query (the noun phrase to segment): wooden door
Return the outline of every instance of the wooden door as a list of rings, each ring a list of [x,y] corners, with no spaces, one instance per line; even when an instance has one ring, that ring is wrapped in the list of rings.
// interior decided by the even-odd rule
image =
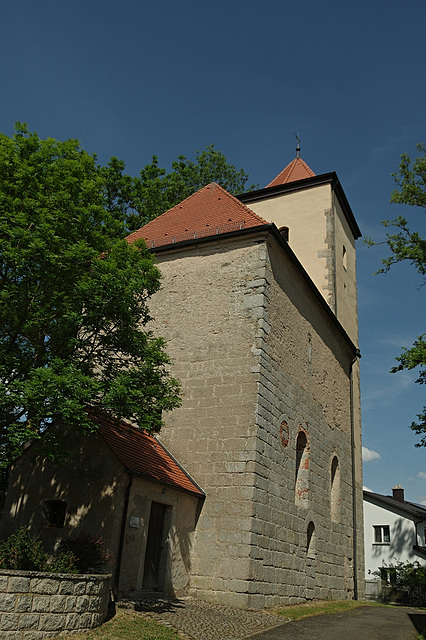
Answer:
[[[152,502],[151,507],[145,556],[143,583],[143,589],[159,591],[163,588],[163,582],[160,570],[161,554],[163,548],[165,515],[168,506],[160,503]]]

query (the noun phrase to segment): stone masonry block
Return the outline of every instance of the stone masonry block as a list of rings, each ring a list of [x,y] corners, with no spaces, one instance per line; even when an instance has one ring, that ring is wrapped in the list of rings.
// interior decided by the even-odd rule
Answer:
[[[45,594],[52,595],[58,593],[60,582],[59,580],[47,579],[43,579],[33,578],[31,580],[30,589],[32,593]]]
[[[81,628],[80,617],[80,615],[75,613],[71,613],[67,615],[65,623],[65,629],[69,631],[77,630]]]
[[[100,596],[93,596],[89,598],[89,602],[88,606],[87,611],[92,612],[100,611],[99,610],[102,602],[102,597]]]
[[[86,593],[89,595],[98,595],[107,590],[107,583],[104,581],[101,582],[89,582],[87,585]]]
[[[85,582],[79,582],[75,584],[74,593],[76,595],[84,595],[86,592],[87,583]]]
[[[8,594],[4,593],[6,594],[0,594],[0,612],[9,612],[14,610],[15,606],[15,595],[13,594]]]
[[[64,596],[65,595],[55,595],[50,597],[50,612],[53,613],[63,613],[65,610],[65,604],[66,600]]]
[[[30,590],[30,579],[25,577],[15,576],[11,576],[9,579],[8,591],[15,593],[28,593]]]
[[[1,616],[0,625],[0,630],[2,631],[17,630],[18,626],[19,616],[11,614],[4,614]]]
[[[60,631],[64,629],[66,624],[66,615],[51,615],[48,614],[40,616],[39,629],[45,631]]]
[[[48,612],[51,605],[51,598],[46,595],[33,595],[32,610],[34,612],[41,612],[45,613]],[[63,596],[59,596],[63,600],[64,600]],[[58,597],[57,595],[52,597]]]
[[[90,613],[85,613],[81,614],[80,619],[81,628],[85,629],[87,628],[91,628],[92,624],[92,614]]]
[[[86,595],[82,596],[77,597],[75,605],[75,611],[76,613],[80,613],[88,610],[89,601],[89,597]]]
[[[6,576],[0,576],[0,592],[7,591],[8,581],[8,577]]]
[[[68,613],[75,612],[76,602],[76,597],[72,596],[67,596],[65,599],[65,604],[64,611]]]
[[[33,595],[24,594],[20,594],[16,596],[15,612],[26,613],[33,611],[32,610]]]
[[[18,628],[21,630],[34,629],[38,629],[40,617],[38,614],[23,614],[19,617]]]
[[[65,580],[61,582],[59,590],[59,594],[70,595],[74,594],[74,590],[75,584],[73,581],[67,580]]]

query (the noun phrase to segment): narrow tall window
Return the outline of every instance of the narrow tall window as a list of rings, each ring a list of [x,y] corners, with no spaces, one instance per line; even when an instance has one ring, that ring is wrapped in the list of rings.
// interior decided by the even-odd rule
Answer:
[[[310,558],[314,558],[315,556],[316,547],[315,532],[315,526],[313,522],[312,521],[308,523],[307,532],[307,557]]]
[[[300,431],[297,437],[296,446],[296,458],[295,481],[295,502],[301,506],[306,506],[306,502],[308,498],[308,482],[309,460],[309,451],[307,437],[304,431]]]
[[[340,506],[340,469],[337,456],[334,456],[332,462],[331,466],[330,491],[330,505],[331,517],[333,521],[338,521],[339,512]]]
[[[344,270],[347,271],[347,253],[346,248],[347,247],[343,246],[342,257],[342,262]]]

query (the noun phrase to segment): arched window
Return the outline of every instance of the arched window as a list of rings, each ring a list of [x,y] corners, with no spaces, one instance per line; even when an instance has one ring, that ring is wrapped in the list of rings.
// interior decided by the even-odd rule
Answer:
[[[308,558],[315,558],[316,550],[316,544],[315,527],[314,522],[310,521],[307,528],[307,540],[306,549]]]
[[[334,456],[331,464],[330,477],[330,504],[331,520],[338,521],[339,514],[340,508],[340,469],[338,460],[337,456]]]
[[[306,502],[308,498],[308,483],[309,461],[309,451],[308,442],[306,434],[303,430],[300,430],[297,437],[296,446],[296,458],[295,481],[295,503],[301,506],[306,506]]]

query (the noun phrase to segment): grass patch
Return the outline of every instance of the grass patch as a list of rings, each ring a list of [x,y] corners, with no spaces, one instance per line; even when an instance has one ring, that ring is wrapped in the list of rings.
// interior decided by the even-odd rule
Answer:
[[[111,619],[99,627],[92,630],[74,634],[66,635],[59,635],[52,640],[130,640],[134,639],[141,640],[181,640],[181,636],[174,630],[146,619],[136,613],[125,611],[118,609],[116,615]]]
[[[354,609],[371,603],[368,603],[363,601],[345,600],[339,600],[333,601],[317,601],[281,607],[273,610],[275,614],[294,620],[320,615],[338,613]]]

